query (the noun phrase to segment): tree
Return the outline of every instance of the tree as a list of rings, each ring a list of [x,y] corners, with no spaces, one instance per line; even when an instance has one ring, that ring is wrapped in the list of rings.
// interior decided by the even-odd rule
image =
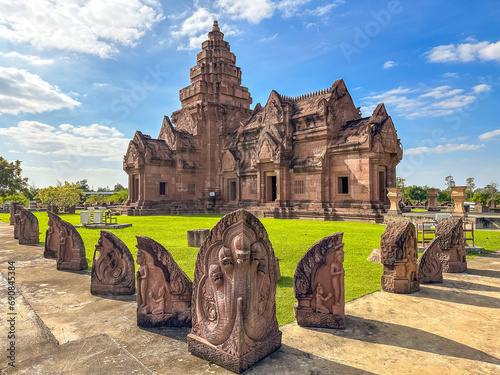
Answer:
[[[80,188],[80,184],[77,184],[65,182],[64,185],[57,186],[55,187],[51,186],[39,190],[35,198],[41,200],[42,203],[50,206],[55,205],[62,209],[66,208],[78,203],[80,200],[81,191]]]
[[[412,202],[416,200],[423,201],[427,200],[427,191],[426,187],[416,186],[418,185],[411,185],[413,186],[409,186],[406,188],[408,195],[408,197]]]
[[[90,191],[90,187],[89,187],[87,179],[82,179],[84,180],[78,181],[75,183],[78,185],[80,185],[80,189],[84,191]]]
[[[28,178],[21,177],[22,170],[20,164],[21,166],[21,161],[17,160],[14,162],[9,162],[1,156],[0,159],[0,197],[5,197],[8,195],[14,195],[18,193],[24,192],[27,188],[28,184]]]
[[[496,194],[498,190],[498,183],[492,181],[487,185],[486,185],[484,189],[482,190],[488,194],[489,198],[494,199]]]
[[[405,179],[401,177],[396,177],[396,188],[402,189],[401,190],[402,198],[406,198],[406,194]]]
[[[109,192],[110,190],[108,186],[104,187],[98,187],[97,192]]]
[[[114,186],[113,190],[114,192],[123,191],[121,190],[126,190],[126,189],[122,184],[118,183]]]
[[[452,176],[450,175],[446,177],[445,180],[448,192],[449,191],[451,191],[451,188],[455,186],[455,182]]]
[[[472,177],[470,177],[466,179],[466,184],[468,192],[469,198],[470,199],[471,199],[474,193],[476,186],[474,182],[474,178]]]

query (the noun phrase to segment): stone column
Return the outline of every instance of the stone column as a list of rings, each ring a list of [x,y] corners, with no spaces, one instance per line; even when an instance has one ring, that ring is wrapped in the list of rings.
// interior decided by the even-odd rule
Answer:
[[[128,205],[133,201],[133,174],[129,174],[128,177],[128,199],[125,204]]]
[[[427,190],[428,196],[428,205],[427,210],[430,211],[439,211],[439,209],[437,206],[437,201],[439,194],[439,189],[432,188]]]
[[[399,207],[399,202],[401,199],[401,189],[399,188],[387,188],[388,192],[387,197],[389,198],[391,205],[388,214],[400,214],[402,213]]]
[[[456,187],[452,187],[452,189],[451,196],[453,200],[455,205],[454,210],[452,215],[457,216],[466,217],[467,215],[464,208],[464,202],[466,198],[467,194],[466,191],[467,187],[465,186],[454,186]]]
[[[140,206],[144,204],[145,198],[145,173],[141,173],[140,175],[139,173],[139,182],[138,201],[138,206]]]

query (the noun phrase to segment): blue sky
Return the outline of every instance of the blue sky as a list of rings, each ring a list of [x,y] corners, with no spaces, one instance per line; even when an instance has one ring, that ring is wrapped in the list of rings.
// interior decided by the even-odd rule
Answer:
[[[500,3],[492,1],[421,1],[223,0],[207,1],[107,0],[29,0],[22,2],[0,0],[0,155],[9,160],[22,159],[23,173],[38,187],[53,185],[58,181],[74,181],[85,179],[95,188],[128,181],[121,162],[135,130],[157,137],[163,117],[180,108],[178,91],[189,84],[189,71],[215,18],[218,22],[243,72],[243,85],[249,87],[254,103],[265,103],[272,89],[284,95],[295,96],[329,87],[337,78],[343,78],[357,106],[368,117],[378,102],[385,102],[406,151],[397,171],[408,183],[443,188],[445,176],[452,175],[458,185],[464,185],[466,177],[474,177],[478,187],[500,179],[500,123],[498,114],[500,99]]]

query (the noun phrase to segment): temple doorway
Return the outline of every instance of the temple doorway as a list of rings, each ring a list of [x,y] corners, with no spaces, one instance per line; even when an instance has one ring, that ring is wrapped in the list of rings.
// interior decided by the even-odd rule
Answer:
[[[266,201],[268,202],[272,202],[276,201],[277,195],[277,180],[276,175],[269,175],[267,176],[266,177]]]

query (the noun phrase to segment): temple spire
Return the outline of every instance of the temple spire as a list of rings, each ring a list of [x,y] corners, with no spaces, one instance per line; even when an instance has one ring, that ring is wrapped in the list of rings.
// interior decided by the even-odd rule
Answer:
[[[212,31],[209,32],[208,35],[209,40],[223,40],[224,35],[220,30],[219,26],[218,25],[218,21],[214,19]]]

